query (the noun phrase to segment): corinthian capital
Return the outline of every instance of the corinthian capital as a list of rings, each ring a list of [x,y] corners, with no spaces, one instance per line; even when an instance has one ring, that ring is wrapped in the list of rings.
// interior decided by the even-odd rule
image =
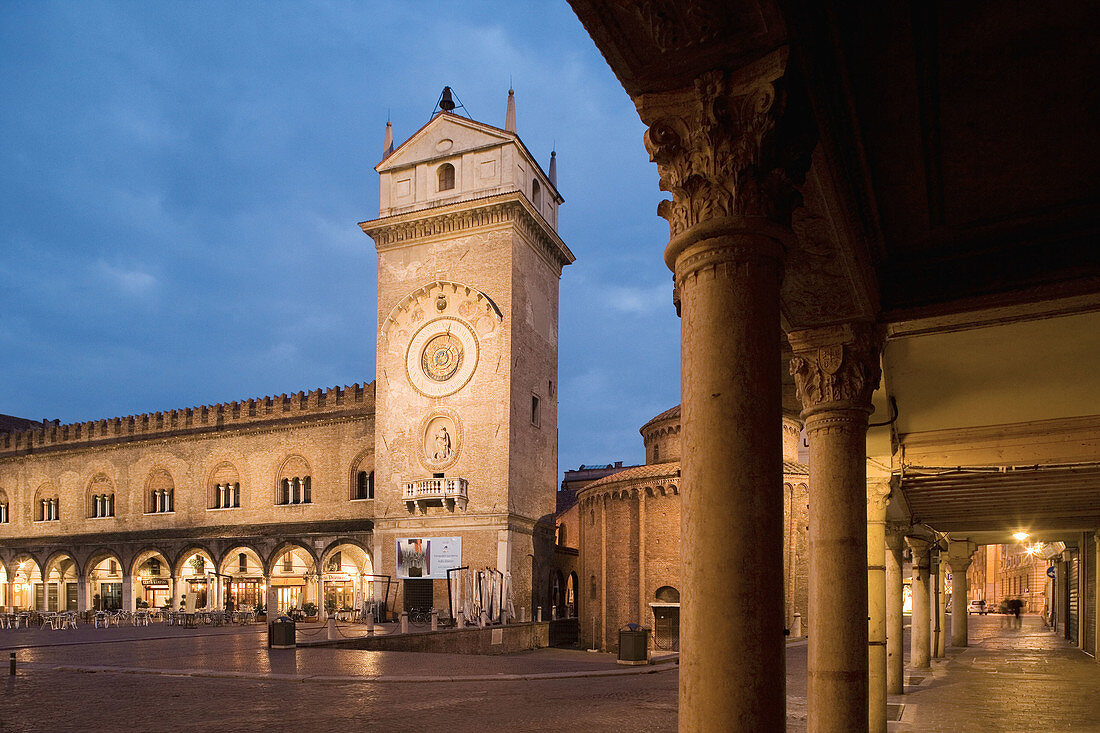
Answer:
[[[736,217],[760,218],[789,227],[792,210],[802,202],[797,188],[802,185],[816,138],[808,109],[786,73],[786,53],[779,53],[751,67],[732,74],[716,70],[701,75],[690,89],[644,95],[638,101],[639,114],[649,127],[644,136],[645,145],[660,174],[660,188],[673,196],[658,205],[658,214],[669,221],[672,238],[708,220]]]
[[[852,323],[789,333],[793,354],[790,365],[790,373],[794,376],[797,394],[803,406],[803,417],[823,410],[840,409],[853,409],[871,412],[871,395],[878,386],[881,370],[879,359],[882,343],[882,331],[870,323]]]
[[[875,518],[880,521],[884,521],[886,508],[889,502],[891,491],[891,484],[889,478],[876,478],[867,479],[867,498],[868,522]]]

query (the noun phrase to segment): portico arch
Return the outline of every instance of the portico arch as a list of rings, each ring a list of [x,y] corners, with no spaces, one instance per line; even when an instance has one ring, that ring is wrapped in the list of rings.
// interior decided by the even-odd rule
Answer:
[[[276,612],[286,613],[294,609],[303,610],[306,604],[310,603],[320,605],[320,582],[317,571],[318,567],[317,559],[310,548],[304,543],[293,540],[284,540],[267,559],[266,565],[268,580],[267,606],[270,614],[273,604]]]
[[[171,608],[176,594],[174,577],[171,564],[168,559],[168,553],[157,547],[146,547],[136,554],[130,567],[130,574],[134,588],[135,604],[155,608]]]
[[[375,600],[374,584],[370,577],[373,573],[373,559],[368,549],[361,543],[355,540],[343,538],[329,544],[322,554],[321,577],[322,617],[326,617],[334,611],[348,611],[362,608],[364,603]]]
[[[191,607],[196,609],[213,608],[218,604],[216,565],[213,554],[208,548],[197,544],[189,547],[178,555],[173,565],[174,575],[177,579],[175,592],[177,608],[182,606],[187,609],[190,598]]]
[[[244,542],[227,550],[223,555],[220,562],[220,572],[226,588],[225,597],[232,601],[235,610],[250,610],[265,604],[265,596],[267,584],[267,578],[264,560],[259,550]]]
[[[128,591],[124,582],[124,565],[118,553],[105,547],[93,551],[85,565],[86,571],[87,596],[90,608],[94,610],[116,610],[123,609],[130,610],[133,603],[132,588]],[[126,574],[125,579],[128,580],[130,576]]]
[[[42,596],[45,604],[41,610],[54,611],[78,610],[79,602],[78,584],[79,580],[79,568],[71,553],[63,551],[55,551],[44,564]]]

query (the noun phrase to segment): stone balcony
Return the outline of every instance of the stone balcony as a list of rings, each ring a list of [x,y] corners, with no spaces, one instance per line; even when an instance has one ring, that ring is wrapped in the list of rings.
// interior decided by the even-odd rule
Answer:
[[[468,481],[463,478],[432,478],[402,483],[402,496],[407,508],[411,513],[418,509],[424,514],[428,506],[441,506],[452,512],[457,508],[464,511],[467,505]]]

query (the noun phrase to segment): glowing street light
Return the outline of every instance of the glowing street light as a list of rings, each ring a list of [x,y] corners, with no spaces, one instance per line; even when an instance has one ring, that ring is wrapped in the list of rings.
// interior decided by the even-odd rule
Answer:
[[[1023,531],[1019,531],[1015,533],[1014,532],[1013,536],[1016,541],[1021,542],[1025,540],[1029,537],[1029,533]]]

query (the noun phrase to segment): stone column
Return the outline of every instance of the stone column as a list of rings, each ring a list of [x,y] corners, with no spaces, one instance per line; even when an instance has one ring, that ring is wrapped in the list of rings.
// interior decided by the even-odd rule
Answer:
[[[972,560],[972,555],[976,548],[976,544],[965,541],[949,541],[948,558],[952,574],[952,601],[951,642],[952,646],[961,647],[968,647],[968,589],[967,572]]]
[[[90,609],[88,594],[88,581],[86,575],[77,573],[77,610],[81,613]]]
[[[122,610],[132,612],[136,609],[132,575],[128,574],[123,574],[122,579]]]
[[[937,551],[934,557],[931,571],[934,575],[931,591],[932,595],[930,600],[935,601],[932,608],[933,620],[932,641],[934,641],[932,652],[934,658],[945,658],[946,646],[946,595],[945,591],[946,569],[946,563],[942,551]]]
[[[657,208],[671,226],[665,261],[674,273],[674,295],[681,317],[683,483],[691,489],[681,494],[682,613],[680,622],[679,729],[684,732],[721,729],[782,730],[786,720],[781,467],[781,379],[774,366],[780,357],[779,292],[784,243],[790,236],[790,211],[797,198],[793,185],[802,181],[812,146],[791,134],[810,125],[808,114],[788,123],[788,91],[783,78],[785,59],[779,54],[742,73],[707,72],[688,88],[636,97],[639,116],[648,126],[644,142],[660,174],[660,188],[673,194]]]
[[[867,480],[867,581],[868,603],[868,687],[869,733],[887,733],[887,652],[886,599],[886,509],[891,490],[889,478],[876,478]]]
[[[868,627],[866,434],[872,394],[879,382],[881,338],[871,323],[852,323],[788,334],[794,354],[791,364],[809,445],[810,554],[809,611],[816,631],[810,634],[808,657],[808,731],[857,731],[868,726]]]
[[[272,582],[273,576],[269,574],[265,576],[266,598],[265,602],[267,619],[269,624],[275,619],[278,614],[278,600],[277,591]]]
[[[888,694],[904,694],[903,605],[903,554],[905,546],[904,533],[908,526],[898,523],[888,523],[886,534],[887,551],[885,555],[886,575],[886,612],[887,690]]]
[[[316,604],[318,607],[318,619],[323,622],[327,619],[327,613],[324,607],[325,606],[324,585],[323,576],[318,566],[316,578]]]
[[[929,545],[927,541],[911,537],[905,537],[912,551],[912,583],[911,588],[912,608],[910,666],[916,668],[930,668],[931,649],[930,644],[930,625],[929,569]]]

